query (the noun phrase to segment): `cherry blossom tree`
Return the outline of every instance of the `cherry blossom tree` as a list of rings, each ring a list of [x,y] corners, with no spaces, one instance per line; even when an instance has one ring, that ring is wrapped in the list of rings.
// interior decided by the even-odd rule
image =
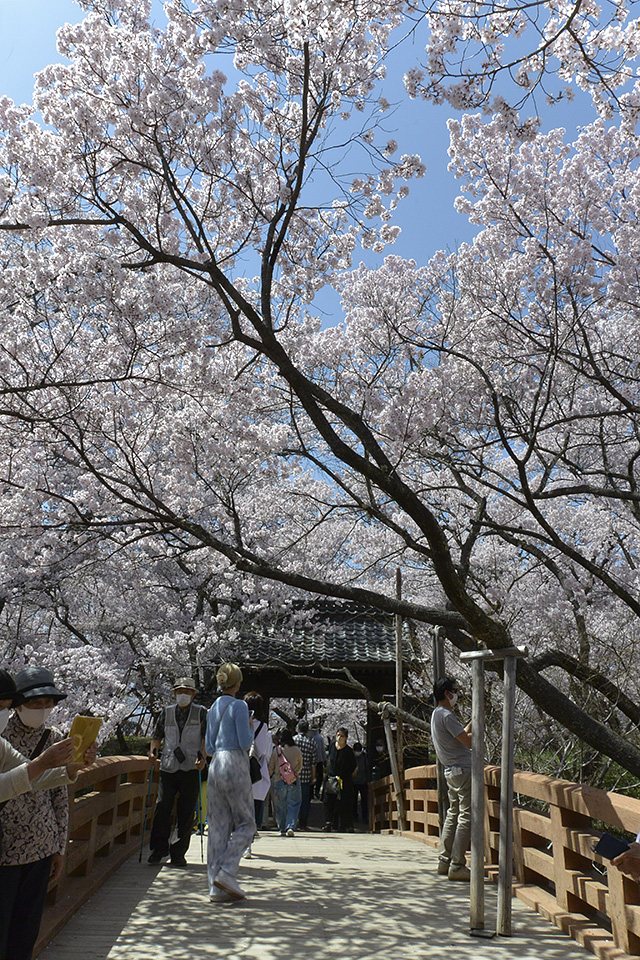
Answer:
[[[633,363],[617,349],[633,318],[634,246],[635,156],[629,143],[632,99],[620,127],[597,124],[571,149],[555,133],[520,146],[502,120],[486,125],[471,117],[452,127],[453,165],[468,189],[460,208],[483,228],[475,244],[420,268],[389,256],[381,269],[353,268],[357,245],[381,254],[397,235],[394,213],[424,170],[420,157],[401,155],[379,128],[384,55],[406,11],[402,3],[168,2],[165,29],[150,26],[150,4],[114,0],[86,4],[88,18],[59,32],[59,51],[69,59],[39,74],[32,109],[0,99],[0,231],[2,239],[0,390],[5,431],[0,449],[10,637],[27,587],[34,636],[45,619],[76,639],[79,661],[87,637],[107,662],[115,634],[121,647],[109,667],[123,677],[149,663],[158,674],[176,664],[206,664],[206,644],[220,626],[211,596],[239,601],[244,616],[259,615],[299,590],[358,600],[445,628],[458,649],[531,639],[543,660],[519,663],[518,682],[539,708],[631,770],[640,772],[640,754],[625,736],[594,718],[546,676],[550,644],[561,623],[578,643],[589,644],[606,617],[635,616]],[[104,621],[94,614],[101,589],[87,588],[89,614],[71,592],[89,579],[82,555],[94,570],[105,559],[112,593]],[[312,302],[327,284],[342,291],[344,323],[323,329]],[[553,50],[590,24],[591,10],[562,11],[565,26]],[[388,588],[397,563],[406,571],[404,600]],[[120,594],[132,611],[115,623]],[[518,18],[506,17],[503,33],[520,30]],[[139,610],[134,597],[151,592]]]
[[[628,114],[634,124],[640,101],[636,65],[638,54],[638,19],[631,16],[634,6],[617,0],[597,4],[588,0],[552,0],[528,2],[437,0],[417,6],[428,23],[424,62],[406,71],[405,84],[409,95],[437,103],[448,103],[454,110],[482,109],[497,116],[507,129],[521,137],[531,138],[536,132],[540,101],[552,104],[562,100],[572,101],[580,90],[587,92],[600,116],[611,117],[615,111]],[[518,112],[521,107],[533,108],[533,115],[521,120]]]

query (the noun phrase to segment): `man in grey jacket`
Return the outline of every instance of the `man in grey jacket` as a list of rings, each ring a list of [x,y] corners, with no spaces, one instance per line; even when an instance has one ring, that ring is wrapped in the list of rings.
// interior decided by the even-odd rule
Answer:
[[[159,790],[150,837],[151,854],[147,862],[158,865],[170,855],[172,866],[186,866],[186,853],[189,846],[200,787],[200,772],[205,766],[205,741],[207,714],[206,708],[192,703],[197,691],[195,680],[183,677],[176,680],[174,687],[175,703],[164,708],[155,728],[148,758],[155,761],[162,741]],[[177,839],[170,845],[171,812],[177,796]]]

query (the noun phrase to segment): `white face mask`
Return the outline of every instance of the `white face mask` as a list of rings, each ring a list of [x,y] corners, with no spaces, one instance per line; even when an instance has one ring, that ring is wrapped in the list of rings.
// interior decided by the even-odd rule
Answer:
[[[10,717],[10,708],[5,708],[0,711],[0,735],[4,732]]]
[[[26,726],[33,728],[37,728],[44,724],[50,715],[53,708],[28,708],[20,705],[17,709],[20,719]]]
[[[449,707],[452,708],[455,706],[458,700],[458,696],[457,692],[453,692],[449,694]]]
[[[176,694],[176,701],[178,705],[183,708],[187,707],[191,703],[192,697],[190,694]]]

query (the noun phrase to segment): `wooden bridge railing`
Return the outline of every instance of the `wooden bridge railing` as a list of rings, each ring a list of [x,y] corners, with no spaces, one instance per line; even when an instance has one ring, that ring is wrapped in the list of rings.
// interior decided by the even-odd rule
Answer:
[[[575,783],[517,770],[514,779],[516,806],[514,812],[514,892],[519,898],[601,958],[621,960],[626,955],[640,955],[640,885],[594,854],[591,847],[604,830],[624,831],[634,836],[640,829],[640,800]],[[439,830],[435,765],[411,768],[405,772],[406,835],[436,846],[439,842]],[[500,768],[487,766],[485,773],[485,859],[487,873],[496,878],[498,861]],[[391,777],[371,784],[371,828],[377,832],[399,829]]]
[[[71,916],[140,845],[148,791],[150,764],[145,757],[110,757],[98,759],[92,767],[80,773],[76,782],[69,787],[70,805],[69,838],[63,873],[58,881],[50,885],[39,938],[34,953],[36,957]],[[156,772],[151,786],[150,813],[157,792],[158,776]]]

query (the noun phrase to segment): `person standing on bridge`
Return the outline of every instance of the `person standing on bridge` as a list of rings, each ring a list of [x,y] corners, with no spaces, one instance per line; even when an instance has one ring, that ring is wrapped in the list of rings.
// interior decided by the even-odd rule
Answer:
[[[22,697],[17,692],[15,682],[7,671],[0,667],[0,804],[30,791],[46,789],[71,783],[77,776],[78,765],[72,764],[74,741],[70,738],[58,742],[44,750],[34,759],[30,760],[18,751],[2,736],[9,721],[12,708],[22,703]],[[93,758],[86,761],[87,766],[94,761],[97,751],[94,744],[91,753]],[[4,954],[0,945],[0,958]]]
[[[255,815],[248,753],[254,738],[247,702],[235,698],[242,682],[242,672],[236,664],[226,663],[219,668],[216,675],[220,695],[209,710],[207,721],[206,750],[211,757],[207,786],[208,806],[208,849],[207,860],[210,898],[212,902],[243,899],[245,895],[236,878],[241,856],[253,840],[255,829]]]
[[[66,850],[69,813],[67,784],[36,792],[26,792],[4,803],[0,819],[1,844],[0,857],[0,957],[4,960],[30,960],[38,935],[49,882],[61,878]],[[50,713],[67,695],[56,688],[51,672],[44,667],[30,666],[20,671],[15,678],[15,695],[11,698],[15,709],[4,730],[4,739],[26,759],[43,761],[52,746],[64,756],[68,756],[68,743],[57,728],[47,725]],[[77,765],[69,765],[67,772],[73,778]],[[96,754],[94,747],[88,762],[92,762]]]
[[[340,727],[336,733],[335,742],[330,745],[325,780],[323,787],[323,800],[325,812],[325,825],[322,829],[326,832],[337,830],[353,833],[353,805],[354,801],[353,776],[357,769],[357,762],[354,752],[347,743],[348,733],[346,727]],[[337,788],[333,785],[337,783]]]
[[[307,831],[312,796],[314,789],[316,774],[316,767],[319,760],[315,744],[309,736],[309,724],[307,720],[301,719],[297,726],[298,733],[293,738],[295,744],[301,751],[303,762],[299,777],[301,796],[301,803],[299,813],[299,828],[303,831]]]
[[[324,777],[324,771],[327,760],[327,749],[325,740],[320,731],[320,725],[319,721],[315,721],[310,733],[310,738],[313,742],[315,746],[318,760],[315,769],[315,773],[314,794],[316,799],[320,799]]]
[[[195,680],[184,677],[176,680],[174,687],[175,703],[164,708],[155,728],[149,754],[151,760],[156,759],[162,741],[159,791],[155,809],[150,839],[151,853],[147,862],[158,865],[170,855],[172,865],[180,867],[186,866],[186,853],[189,847],[200,786],[200,772],[205,766],[204,748],[207,714],[206,708],[192,703],[197,691]],[[172,809],[177,796],[177,839],[170,845]]]
[[[442,763],[448,791],[449,807],[443,826],[439,853],[438,874],[447,875],[449,880],[470,881],[470,872],[466,864],[466,852],[469,846],[471,822],[471,722],[464,728],[452,711],[458,698],[457,682],[451,676],[444,676],[434,684],[433,695],[436,706],[431,716],[431,732],[437,758]]]

